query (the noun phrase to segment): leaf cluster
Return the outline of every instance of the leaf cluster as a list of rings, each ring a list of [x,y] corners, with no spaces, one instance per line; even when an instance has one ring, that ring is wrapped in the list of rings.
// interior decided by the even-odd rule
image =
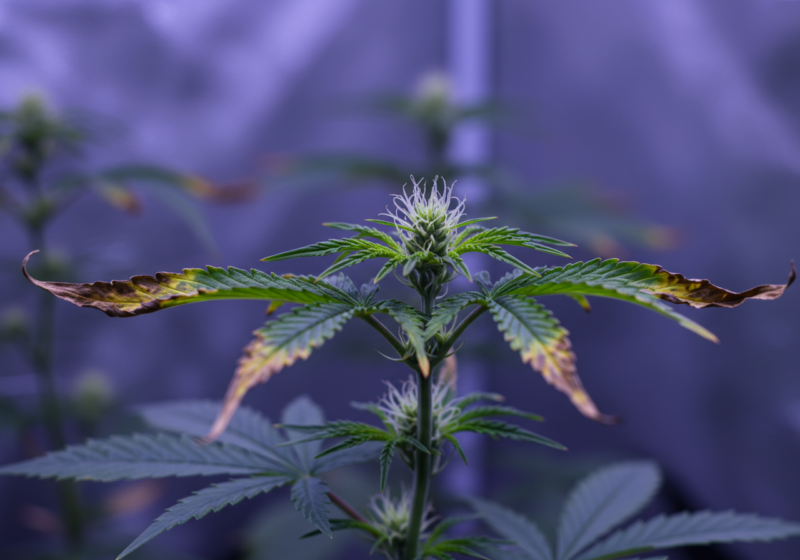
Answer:
[[[652,499],[661,484],[661,475],[656,465],[645,460],[612,465],[594,472],[579,483],[569,496],[562,512],[555,541],[549,541],[535,523],[521,515],[494,503],[475,498],[467,498],[475,510],[496,533],[516,543],[513,550],[499,553],[504,559],[510,551],[518,560],[607,560],[644,554],[659,550],[694,545],[743,541],[765,541],[800,536],[800,525],[777,519],[727,512],[703,512],[660,515],[645,521],[637,521],[625,528],[615,529],[639,513]],[[664,555],[646,560],[667,560]]]
[[[291,499],[298,511],[324,534],[330,536],[332,528],[328,517],[329,503],[327,484],[318,476],[335,469],[376,458],[379,450],[372,446],[329,453],[318,459],[319,442],[307,442],[285,447],[298,433],[293,431],[282,432],[273,427],[270,420],[243,406],[233,418],[228,430],[216,442],[205,445],[198,443],[197,437],[205,434],[219,411],[220,404],[206,401],[180,401],[145,406],[139,409],[144,419],[155,428],[181,434],[139,434],[94,440],[24,462],[0,467],[0,474],[24,475],[31,477],[103,481],[132,480],[141,478],[232,475],[236,478],[204,488],[169,508],[122,552],[118,558],[126,556],[159,534],[191,519],[199,519],[207,514],[282,486],[291,485]],[[299,397],[288,405],[282,415],[283,422],[301,427],[325,422],[321,410],[306,397]]]

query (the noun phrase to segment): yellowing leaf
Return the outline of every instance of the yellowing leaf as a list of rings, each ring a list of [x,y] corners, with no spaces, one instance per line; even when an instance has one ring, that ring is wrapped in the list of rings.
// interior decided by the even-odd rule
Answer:
[[[339,304],[326,303],[301,307],[283,315],[255,332],[256,338],[246,346],[225,397],[222,408],[204,441],[211,442],[223,433],[248,390],[257,384],[265,382],[285,367],[291,366],[299,359],[307,359],[312,349],[320,347],[326,339],[330,339],[355,312],[350,306]]]
[[[249,272],[231,267],[227,269],[212,267],[205,269],[184,269],[182,273],[159,273],[154,276],[135,276],[126,281],[83,283],[46,282],[35,279],[27,273],[26,264],[35,251],[24,258],[23,272],[28,280],[58,297],[79,306],[96,308],[113,317],[126,317],[144,314],[187,303],[221,299],[251,299],[298,303],[342,302],[350,304],[355,303],[348,294],[323,282],[315,284],[296,278],[285,278],[255,270]]]
[[[530,364],[533,369],[541,374],[548,383],[567,395],[578,410],[587,417],[606,424],[616,423],[615,417],[601,414],[584,388],[577,374],[574,355],[568,335],[568,331],[562,327],[549,311],[531,299],[511,296],[504,296],[488,301],[488,306],[511,349],[520,352],[523,362]]]

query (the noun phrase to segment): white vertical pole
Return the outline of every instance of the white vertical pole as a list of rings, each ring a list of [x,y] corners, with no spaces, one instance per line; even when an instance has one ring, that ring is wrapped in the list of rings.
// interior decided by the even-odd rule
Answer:
[[[461,105],[473,105],[486,101],[491,94],[492,76],[492,53],[493,4],[491,0],[449,0],[447,5],[446,30],[446,48],[447,72],[450,78],[455,102]],[[451,463],[445,483],[454,494],[479,495],[484,493],[483,437],[476,434],[465,434],[459,437],[470,464],[468,468],[457,458]],[[488,162],[490,155],[490,133],[485,123],[469,122],[459,126],[453,135],[449,157],[454,163],[473,165]],[[459,362],[458,387],[460,394],[487,389],[484,363],[463,359]],[[468,195],[468,211],[485,197],[487,187],[475,178],[447,177],[448,181],[458,180],[456,188],[460,196]],[[475,258],[471,264],[481,267]]]

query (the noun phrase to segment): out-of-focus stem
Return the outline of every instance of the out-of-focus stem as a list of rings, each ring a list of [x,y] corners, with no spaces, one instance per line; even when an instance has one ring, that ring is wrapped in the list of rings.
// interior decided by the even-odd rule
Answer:
[[[350,517],[355,520],[364,523],[368,523],[367,519],[360,514],[350,505],[344,500],[332,491],[329,491],[327,494],[331,501],[335,505]]]
[[[61,409],[56,388],[52,365],[54,330],[55,299],[49,293],[43,292],[39,299],[31,347],[31,362],[39,384],[38,393],[41,413],[50,444],[51,449],[62,449],[66,444]],[[83,543],[83,515],[77,488],[75,481],[65,480],[57,482],[58,494],[66,538],[71,548],[78,549]],[[45,250],[43,227],[32,225],[28,229],[32,248]]]

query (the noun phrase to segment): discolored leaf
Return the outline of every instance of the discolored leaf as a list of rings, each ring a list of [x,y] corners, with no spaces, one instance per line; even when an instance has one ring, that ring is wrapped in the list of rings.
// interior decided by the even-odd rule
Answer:
[[[226,270],[214,267],[204,269],[186,269],[181,273],[159,273],[155,276],[135,276],[126,281],[99,282],[79,284],[40,281],[30,276],[26,268],[27,261],[36,250],[24,258],[23,272],[28,280],[58,297],[81,307],[94,307],[113,317],[129,317],[189,303],[223,299],[246,299],[267,300],[294,303],[314,303],[333,302],[355,305],[355,301],[346,293],[325,283],[313,284],[301,278],[285,278],[255,270],[249,272],[231,267]]]
[[[319,347],[341,329],[342,325],[353,316],[354,311],[350,306],[334,303],[323,303],[301,307],[281,316],[255,332],[256,338],[245,347],[244,354],[240,359],[224,400],[224,405],[204,441],[212,441],[223,433],[242,399],[249,389],[257,384],[265,382],[273,375],[293,364],[299,359],[307,359],[312,349]]]
[[[588,417],[603,423],[615,423],[614,417],[601,414],[583,387],[576,371],[575,358],[568,336],[568,331],[562,327],[549,311],[533,300],[517,296],[500,296],[488,302],[489,309],[498,324],[498,329],[504,333],[505,340],[510,343],[512,350],[519,351],[524,363],[530,364],[532,368],[542,374],[547,382],[566,394],[581,413]]]

